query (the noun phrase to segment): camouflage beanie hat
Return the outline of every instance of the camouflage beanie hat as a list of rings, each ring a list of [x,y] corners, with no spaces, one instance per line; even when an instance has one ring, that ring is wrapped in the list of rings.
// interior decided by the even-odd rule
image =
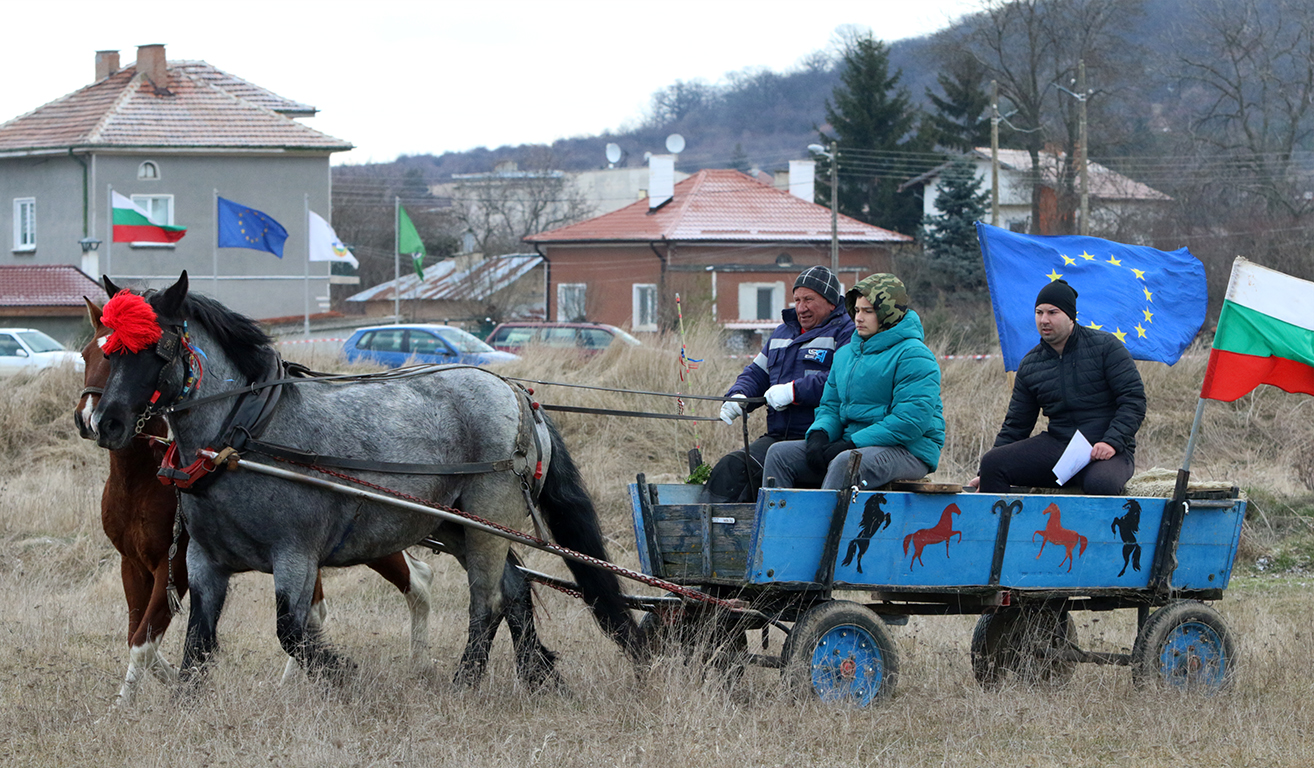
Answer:
[[[899,323],[908,311],[909,299],[904,285],[896,276],[886,273],[877,273],[863,279],[847,292],[845,299],[847,310],[851,317],[855,312],[856,301],[859,296],[865,297],[874,307],[878,323],[878,332],[885,330]]]

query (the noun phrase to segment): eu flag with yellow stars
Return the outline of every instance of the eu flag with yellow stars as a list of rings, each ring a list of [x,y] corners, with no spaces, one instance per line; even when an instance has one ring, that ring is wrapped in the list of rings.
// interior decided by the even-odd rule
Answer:
[[[1040,341],[1035,324],[1035,297],[1046,283],[1062,278],[1078,292],[1076,324],[1107,331],[1124,343],[1134,359],[1174,364],[1199,332],[1206,314],[1207,288],[1204,266],[1185,248],[1169,252],[1084,236],[1035,236],[1016,233],[978,222],[976,226],[1006,371],[1015,371],[1024,355]]]
[[[288,237],[287,230],[273,218],[258,210],[218,197],[218,247],[244,248],[269,252],[282,259],[284,244]]]

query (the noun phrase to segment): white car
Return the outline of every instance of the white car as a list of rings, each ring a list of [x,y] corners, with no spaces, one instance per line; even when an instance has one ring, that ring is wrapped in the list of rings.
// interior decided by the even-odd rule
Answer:
[[[0,328],[0,377],[12,376],[25,371],[36,371],[54,367],[67,362],[73,364],[78,372],[85,370],[85,364],[79,352],[67,350],[62,344],[41,331],[28,328]]]

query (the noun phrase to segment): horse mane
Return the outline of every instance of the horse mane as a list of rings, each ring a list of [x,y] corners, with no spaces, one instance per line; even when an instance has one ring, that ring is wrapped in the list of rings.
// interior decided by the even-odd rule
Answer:
[[[252,383],[263,378],[272,366],[277,354],[272,347],[272,338],[262,330],[254,319],[229,309],[211,297],[200,294],[188,293],[184,301],[182,311],[183,317],[201,326],[217,342],[241,373]]]

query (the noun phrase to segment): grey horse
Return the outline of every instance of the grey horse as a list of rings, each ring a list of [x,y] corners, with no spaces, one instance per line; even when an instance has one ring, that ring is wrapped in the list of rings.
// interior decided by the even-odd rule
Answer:
[[[225,441],[290,447],[309,454],[385,464],[451,465],[496,462],[515,466],[470,474],[422,474],[361,470],[352,475],[410,496],[462,509],[504,526],[520,527],[530,511],[524,488],[535,490],[544,521],[559,544],[599,559],[607,559],[595,508],[556,428],[507,382],[482,369],[457,367],[422,375],[347,383],[309,379],[284,387],[280,398],[252,424],[233,430],[241,399],[221,395],[282,376],[279,358],[256,323],[205,296],[189,293],[186,271],[174,285],[143,300],[104,281],[123,329],[120,343],[105,346],[112,370],[93,418],[101,446],[119,450],[135,437],[135,426],[152,413],[166,412],[184,463],[203,448],[222,448]],[[494,635],[503,617],[511,627],[520,677],[535,685],[555,679],[551,653],[536,643],[528,589],[509,565],[509,541],[487,533],[439,523],[429,516],[251,472],[218,470],[202,489],[182,494],[182,508],[191,544],[186,554],[192,599],[181,672],[192,677],[217,649],[216,628],[232,574],[253,570],[274,576],[278,638],[284,650],[310,672],[338,676],[352,666],[307,621],[317,569],[362,564],[433,536],[467,569],[470,595],[468,640],[455,678],[475,685],[483,674]],[[636,662],[646,653],[613,573],[571,561],[567,564],[600,625]]]

